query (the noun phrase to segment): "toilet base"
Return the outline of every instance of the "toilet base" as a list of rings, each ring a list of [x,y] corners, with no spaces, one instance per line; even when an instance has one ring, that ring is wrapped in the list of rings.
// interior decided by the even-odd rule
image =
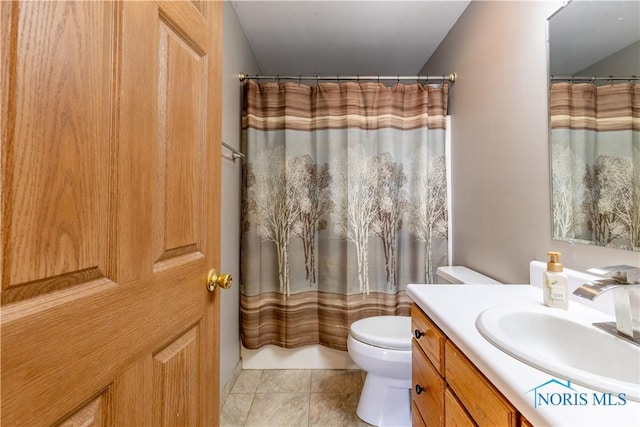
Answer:
[[[407,427],[411,426],[411,397],[410,390],[411,384],[406,381],[381,377],[368,373],[362,390],[358,406],[356,412],[359,418],[368,423],[380,427]]]

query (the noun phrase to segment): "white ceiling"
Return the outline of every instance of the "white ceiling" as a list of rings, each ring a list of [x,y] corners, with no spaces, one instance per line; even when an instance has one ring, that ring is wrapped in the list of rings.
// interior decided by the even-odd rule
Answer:
[[[253,51],[263,75],[416,75],[444,38],[467,6],[469,0],[425,1],[231,1]]]

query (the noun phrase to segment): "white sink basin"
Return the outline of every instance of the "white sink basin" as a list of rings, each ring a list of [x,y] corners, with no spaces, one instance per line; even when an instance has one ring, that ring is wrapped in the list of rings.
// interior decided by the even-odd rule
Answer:
[[[634,345],[592,326],[593,319],[583,313],[578,313],[535,305],[505,305],[491,307],[482,312],[476,319],[476,327],[486,339],[501,350],[525,363],[562,379],[568,379],[575,383],[606,393],[625,393],[628,400],[640,401],[640,347]]]

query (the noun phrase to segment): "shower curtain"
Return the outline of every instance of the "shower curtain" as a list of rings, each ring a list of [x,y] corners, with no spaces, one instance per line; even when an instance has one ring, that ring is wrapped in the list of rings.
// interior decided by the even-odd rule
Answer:
[[[552,179],[553,232],[554,238],[592,243],[603,246],[640,251],[640,83],[620,83],[597,86],[590,83],[554,83],[551,87],[550,103],[551,117],[551,131],[550,140]]]
[[[243,122],[243,146],[246,156],[243,172],[241,265],[241,333],[244,346],[252,350],[268,344],[289,348],[316,344],[345,351],[349,326],[355,320],[376,315],[409,315],[410,301],[405,291],[406,284],[432,282],[436,266],[447,264],[448,217],[445,148],[448,85],[397,85],[389,87],[379,83],[352,82],[305,85],[299,83],[257,83],[251,80],[244,85]]]

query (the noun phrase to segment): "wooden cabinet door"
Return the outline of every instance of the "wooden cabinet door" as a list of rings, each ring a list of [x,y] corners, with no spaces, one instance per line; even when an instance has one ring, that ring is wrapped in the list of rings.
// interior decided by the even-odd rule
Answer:
[[[444,425],[448,427],[472,427],[477,426],[464,407],[459,401],[450,388],[447,387],[445,391],[444,400]]]
[[[0,3],[1,204],[0,208],[1,254],[1,425],[216,425],[218,421],[219,298],[206,290],[207,271],[219,265],[221,58],[222,3],[190,1],[178,2],[27,1]]]
[[[518,412],[514,407],[452,342],[447,340],[445,347],[445,364],[446,380],[464,408],[478,425],[505,426],[514,427],[518,425]]]
[[[422,418],[422,417],[417,405],[416,405],[415,401],[412,401],[412,427],[428,427]]]

